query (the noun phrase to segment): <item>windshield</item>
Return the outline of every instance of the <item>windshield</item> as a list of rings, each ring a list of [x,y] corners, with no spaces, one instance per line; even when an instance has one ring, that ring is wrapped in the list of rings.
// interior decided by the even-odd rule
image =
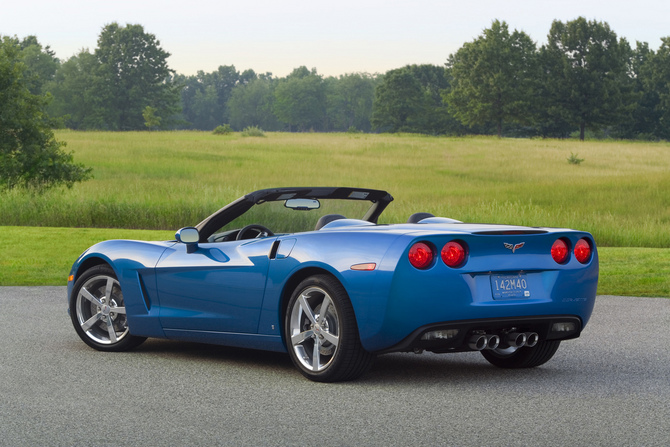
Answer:
[[[316,209],[291,209],[286,207],[284,201],[265,202],[254,206],[241,216],[219,229],[214,233],[220,233],[238,229],[251,224],[259,224],[267,228],[276,234],[294,233],[314,230],[320,217],[329,214],[339,214],[351,219],[362,219],[372,204],[367,201],[344,200],[330,199],[319,199],[320,207]]]
[[[393,201],[393,197],[385,191],[361,188],[339,187],[299,187],[295,188],[276,188],[254,191],[230,203],[208,217],[197,225],[201,241],[218,242],[228,240],[248,239],[252,237],[262,237],[266,235],[291,233],[315,230],[320,217],[335,214],[352,219],[360,219],[375,223],[388,204]],[[246,227],[252,225],[256,228],[252,231]]]

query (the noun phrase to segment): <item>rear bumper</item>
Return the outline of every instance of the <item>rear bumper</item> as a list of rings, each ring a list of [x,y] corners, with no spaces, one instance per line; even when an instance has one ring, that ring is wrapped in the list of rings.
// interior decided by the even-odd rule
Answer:
[[[469,351],[473,350],[468,345],[468,339],[475,334],[497,335],[504,339],[505,334],[516,332],[533,332],[538,334],[540,341],[551,340],[567,340],[579,337],[583,327],[582,321],[579,317],[572,315],[552,315],[548,316],[538,316],[465,320],[450,322],[430,324],[417,329],[399,343],[377,353],[406,352],[418,350],[426,350],[438,353]],[[449,334],[449,338],[431,339],[425,335],[438,331]],[[566,325],[560,325],[560,323],[570,323],[574,327],[570,330],[565,330]],[[562,326],[560,330],[556,330],[558,326]]]

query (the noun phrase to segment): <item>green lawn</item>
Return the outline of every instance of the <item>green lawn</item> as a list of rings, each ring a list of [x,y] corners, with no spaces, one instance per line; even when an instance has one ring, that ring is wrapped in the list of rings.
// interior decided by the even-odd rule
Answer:
[[[76,258],[88,247],[102,240],[112,239],[165,240],[173,239],[174,233],[170,231],[142,230],[20,227],[0,227],[3,236],[0,240],[0,286],[17,285],[66,285],[69,269]],[[605,247],[599,249],[600,263],[600,277],[598,293],[606,295],[670,297],[670,249],[640,248],[613,248]]]
[[[65,228],[41,227],[0,227],[0,231],[3,236],[0,240],[0,286],[17,285],[66,285],[70,268],[79,255],[88,247],[98,242],[109,239],[165,240],[174,239],[174,232],[149,230]]]

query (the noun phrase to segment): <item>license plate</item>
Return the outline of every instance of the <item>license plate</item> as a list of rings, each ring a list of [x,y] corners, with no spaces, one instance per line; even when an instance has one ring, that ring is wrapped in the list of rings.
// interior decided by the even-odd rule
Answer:
[[[523,272],[519,274],[509,275],[492,275],[490,276],[493,299],[506,299],[529,298],[531,294],[530,288],[526,276]]]

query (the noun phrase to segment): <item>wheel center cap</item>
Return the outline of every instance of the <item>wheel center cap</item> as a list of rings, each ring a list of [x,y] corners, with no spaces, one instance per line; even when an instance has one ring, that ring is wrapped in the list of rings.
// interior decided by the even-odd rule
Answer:
[[[322,329],[320,325],[318,323],[314,325],[313,329],[316,334],[321,334]]]
[[[108,316],[111,312],[111,308],[109,305],[105,304],[104,303],[101,309],[101,313],[106,316]]]

